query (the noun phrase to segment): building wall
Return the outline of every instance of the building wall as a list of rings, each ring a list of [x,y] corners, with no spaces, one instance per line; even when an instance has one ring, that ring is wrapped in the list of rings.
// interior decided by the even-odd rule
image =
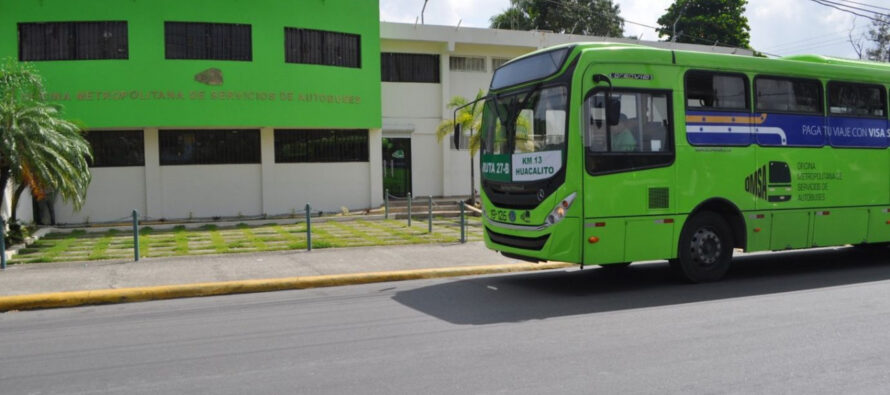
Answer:
[[[87,198],[83,207],[79,212],[75,212],[69,204],[57,204],[55,209],[56,221],[60,223],[101,222],[119,219],[125,219],[131,215],[132,210],[136,210],[141,214],[146,214],[146,200],[145,167],[110,167],[106,168],[91,168],[92,180],[88,189]]]
[[[381,100],[378,0],[259,0],[247,3],[240,0],[92,0],[88,2],[0,0],[0,57],[18,57],[18,23],[97,21],[127,21],[128,59],[45,61],[32,62],[45,79],[49,99],[63,106],[63,115],[82,124],[87,130],[143,129],[145,144],[145,167],[92,168],[93,179],[83,209],[78,212],[64,202],[56,201],[57,223],[101,222],[119,220],[135,209],[148,218],[228,217],[285,214],[302,210],[307,202],[324,211],[365,208],[382,202],[379,152],[371,152],[367,162],[278,164],[274,163],[274,128],[299,129],[367,129],[370,149],[380,150]],[[237,164],[160,166],[158,135],[166,129],[236,129],[261,129],[261,164]],[[165,59],[165,25],[166,21],[251,24],[251,61]],[[360,68],[285,63],[285,26],[360,35]],[[201,84],[196,75],[211,68],[219,69],[223,77],[220,85]]]
[[[144,127],[204,127],[214,125],[366,128],[379,127],[380,107],[379,7],[377,0],[259,0],[248,2],[237,0],[91,0],[87,2],[63,0],[0,0],[0,57],[18,57],[17,22],[126,21],[128,26],[129,59],[115,60],[43,61],[34,62],[45,79],[50,98],[64,105],[67,115],[81,121],[89,128]],[[251,24],[252,61],[165,59],[165,25],[166,21]],[[285,63],[284,27],[305,28],[361,35],[361,68],[353,68]],[[211,68],[218,68],[224,77],[221,85],[206,85],[196,80],[196,74]],[[339,99],[340,103],[330,103],[328,98]]]
[[[262,214],[261,185],[260,165],[207,165],[185,166],[164,166],[160,168],[161,181],[162,217],[166,218],[255,216]]]
[[[371,130],[369,140],[372,151],[368,162],[326,163],[274,163],[274,128],[261,129],[262,162],[258,164],[228,165],[184,165],[160,166],[158,158],[157,129],[152,128],[145,131],[146,166],[91,168],[93,180],[89,188],[86,203],[79,212],[60,200],[56,202],[56,222],[62,223],[111,222],[128,218],[132,210],[137,210],[142,218],[155,220],[166,219],[228,217],[253,217],[263,215],[284,215],[302,212],[308,202],[314,211],[338,212],[344,207],[354,211],[382,204],[382,179],[380,173],[380,129]],[[30,200],[24,199],[19,208],[20,219],[31,221]]]

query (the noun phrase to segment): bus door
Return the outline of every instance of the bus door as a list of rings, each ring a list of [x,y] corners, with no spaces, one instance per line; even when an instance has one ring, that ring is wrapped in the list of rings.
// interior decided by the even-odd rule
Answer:
[[[669,214],[673,212],[675,173],[671,166],[674,160],[674,147],[671,90],[620,87],[617,80],[612,81],[615,86],[611,91],[593,83],[593,73],[589,70],[585,78],[582,128],[584,155],[584,263],[590,264],[660,259],[670,255],[673,249],[675,226]]]

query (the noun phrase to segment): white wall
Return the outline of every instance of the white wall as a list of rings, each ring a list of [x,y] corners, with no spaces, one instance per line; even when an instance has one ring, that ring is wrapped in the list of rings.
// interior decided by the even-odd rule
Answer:
[[[33,201],[30,188],[25,188],[22,194],[18,205],[17,216],[18,220],[24,223],[30,223],[34,221],[33,212]]]
[[[310,203],[313,211],[321,210],[326,212],[337,211],[344,206],[350,209],[362,209],[371,207],[369,169],[369,162],[359,162],[355,163],[322,163],[276,164],[271,167],[270,176],[275,182],[264,189],[268,207],[264,207],[267,214],[284,214],[303,211],[306,203]]]
[[[440,118],[443,104],[441,100],[441,84],[423,83],[396,83],[384,82],[381,87],[382,97],[382,113],[384,118]]]
[[[88,189],[85,204],[79,212],[75,212],[72,206],[61,201],[61,198],[57,197],[55,204],[56,223],[105,222],[119,220],[130,216],[133,209],[145,214],[146,205],[145,180],[145,167],[139,167],[113,167],[91,168],[92,180]]]
[[[160,167],[160,183],[163,218],[214,217],[212,216],[231,217],[240,215],[247,216],[262,215],[261,182],[261,164],[251,165],[184,165]]]
[[[442,151],[435,135],[435,129],[426,129],[425,133],[417,131],[411,136],[412,164],[412,191],[415,196],[442,196],[443,192],[441,180],[442,178]],[[448,144],[448,140],[444,140],[441,144]]]

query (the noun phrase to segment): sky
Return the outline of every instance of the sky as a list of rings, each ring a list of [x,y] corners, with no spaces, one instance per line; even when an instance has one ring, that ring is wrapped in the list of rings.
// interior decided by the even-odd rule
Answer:
[[[798,54],[817,54],[849,58],[858,57],[849,42],[851,28],[854,39],[867,32],[870,25],[869,20],[817,4],[810,0],[748,0],[745,14],[750,27],[751,45],[754,49],[771,55],[784,56]],[[509,6],[509,0],[429,0],[423,19],[426,24],[475,27],[488,27],[490,17],[503,11]],[[612,0],[620,6],[620,14],[625,20],[656,27],[657,21],[674,0]],[[381,21],[415,23],[420,15],[425,0],[379,0]],[[625,23],[625,35],[633,35],[645,40],[659,40],[657,33],[651,28]],[[860,0],[860,2],[877,5],[888,0]]]

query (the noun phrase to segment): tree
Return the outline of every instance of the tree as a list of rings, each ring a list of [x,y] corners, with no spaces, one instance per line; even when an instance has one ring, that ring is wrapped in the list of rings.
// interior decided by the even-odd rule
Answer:
[[[747,18],[743,15],[747,4],[747,0],[676,0],[657,21],[660,26],[658,30],[659,36],[667,36],[667,41],[698,44],[719,45],[744,48],[749,48],[750,30]]]
[[[492,28],[518,30],[546,30],[558,33],[614,37],[623,37],[623,30],[624,20],[620,16],[620,7],[611,0],[512,0],[509,8],[500,14],[490,18]]]
[[[91,178],[88,162],[93,158],[89,143],[84,139],[78,126],[62,118],[58,107],[46,103],[42,79],[32,66],[7,59],[0,67],[0,192],[5,191],[10,181],[15,182],[15,193],[21,194],[27,184],[38,201],[51,191],[78,209],[82,207]],[[0,193],[0,204],[5,194]],[[17,209],[13,206],[13,219]],[[16,194],[12,201],[19,201]]]
[[[882,14],[876,14],[866,39],[872,43],[872,47],[865,50],[865,57],[870,60],[886,62],[890,62],[890,15]]]
[[[475,132],[480,130],[484,101],[480,100],[486,95],[481,89],[477,94],[473,104],[467,105],[469,103],[466,98],[459,96],[454,96],[448,104],[448,107],[453,109],[460,108],[457,112],[455,118],[442,121],[437,128],[436,133],[437,139],[441,143],[445,137],[453,133],[455,124],[459,124],[462,133],[469,135],[468,149],[470,157],[471,193],[468,200],[471,205],[475,205],[475,179],[474,158],[481,146],[480,134]]]

